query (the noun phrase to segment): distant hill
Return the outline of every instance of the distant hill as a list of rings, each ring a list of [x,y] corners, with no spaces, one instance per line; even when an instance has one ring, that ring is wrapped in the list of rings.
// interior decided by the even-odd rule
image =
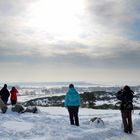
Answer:
[[[91,108],[98,109],[118,109],[119,107],[119,102],[116,98],[116,93],[112,92],[100,91],[94,91],[92,92],[85,92],[81,94],[80,93],[81,103],[81,107]],[[32,99],[23,103],[26,106],[30,106],[28,105],[35,106],[33,105],[42,106],[64,106],[64,95],[62,95],[60,96],[44,97],[40,98]],[[140,95],[140,93],[136,93],[138,94],[135,94],[134,103],[134,108],[136,109],[140,109],[140,101],[138,99]]]
[[[72,83],[76,86],[98,86],[98,84],[88,83],[90,82],[78,81],[71,81],[67,82],[14,82],[8,83],[6,84],[10,86],[15,85],[23,87],[27,87],[31,86],[32,87],[37,86],[41,87],[42,86],[47,86],[45,87],[50,86],[48,87],[53,86],[51,87],[56,86],[67,86],[71,83]],[[0,83],[0,87],[2,87],[4,83]]]

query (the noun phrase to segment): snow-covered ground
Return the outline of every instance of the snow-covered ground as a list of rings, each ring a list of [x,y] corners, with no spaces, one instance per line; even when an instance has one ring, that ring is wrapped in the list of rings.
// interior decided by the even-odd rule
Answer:
[[[27,113],[19,114],[11,111],[11,106],[9,106],[8,111],[4,114],[1,113],[0,118],[0,140],[139,140],[140,138],[140,119],[139,110],[133,112],[133,125],[134,129],[133,134],[127,134],[123,133],[120,112],[119,110],[96,110],[92,109],[80,108],[79,113],[80,122],[80,126],[78,127],[69,125],[69,121],[68,114],[66,108],[60,107],[37,107],[39,108],[39,112],[35,114],[31,113]],[[94,117],[100,117],[104,121],[104,125],[96,123],[97,122],[91,123],[89,120]]]

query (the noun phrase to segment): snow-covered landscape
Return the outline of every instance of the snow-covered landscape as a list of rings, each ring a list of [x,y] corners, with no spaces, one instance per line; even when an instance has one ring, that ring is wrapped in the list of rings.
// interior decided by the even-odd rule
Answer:
[[[16,86],[19,92],[17,96],[18,96],[18,102],[22,103],[33,99],[37,99],[40,98],[58,96],[65,95],[68,90],[68,88],[69,82],[41,82],[35,83],[35,82],[33,83],[8,83],[8,89],[10,90],[13,85]],[[105,104],[109,105],[110,104],[115,105],[118,101],[116,98],[115,92],[116,93],[123,87],[118,85],[117,86],[111,85],[105,85],[95,84],[83,82],[75,82],[74,84],[77,90],[80,94],[83,94],[85,92],[90,92],[105,91],[105,93],[103,95],[102,93],[97,95],[96,94],[97,98],[95,103],[97,107],[98,106]],[[135,92],[134,105],[140,108],[140,103],[139,99],[140,93],[140,86],[134,85],[136,86],[131,86],[134,92]],[[45,99],[44,98],[44,103],[43,102],[43,100],[37,102],[41,102],[41,104],[43,104],[47,104],[45,103],[49,101]],[[4,84],[0,84],[1,89],[3,85]],[[10,104],[10,99],[8,103]]]
[[[96,110],[92,109],[80,108],[79,112],[80,126],[78,127],[69,125],[69,121],[67,109],[63,107],[38,107],[39,109],[38,113],[27,113],[19,114],[11,111],[11,106],[9,106],[8,110],[5,114],[1,114],[0,117],[0,139],[3,140],[59,140],[94,140],[119,140],[117,139],[124,140],[139,140],[140,138],[140,119],[139,110],[133,112],[133,124],[134,130],[132,135],[130,134],[126,134],[123,132],[121,120],[120,111],[118,110]],[[90,122],[90,119],[95,117],[99,117],[104,121],[104,125],[100,123],[94,122]]]
[[[0,140],[140,140],[140,0],[0,0]],[[70,125],[68,109],[71,117],[71,124],[73,124],[72,115],[75,115],[75,124],[78,126]],[[131,116],[130,112],[124,109],[132,110],[133,131],[131,135]],[[128,128],[124,119],[126,118],[130,121]],[[79,109],[79,123],[77,117],[77,109]],[[122,123],[122,117],[123,119],[124,129]],[[120,108],[123,110],[121,115]]]
[[[80,108],[79,112],[80,126],[78,127],[69,125],[69,118],[67,109],[64,107],[43,107],[37,106],[39,112],[35,113],[22,113],[22,114],[11,111],[11,106],[9,101],[8,109],[5,114],[1,113],[0,118],[1,123],[0,124],[0,139],[3,140],[61,140],[117,140],[140,140],[140,110],[134,110],[132,115],[133,119],[133,128],[134,130],[132,135],[124,133],[122,126],[121,115],[119,110],[105,109],[104,110],[98,109],[84,108]],[[56,96],[64,95],[68,88],[68,84],[64,85],[49,86],[41,85],[26,85],[22,86],[17,85],[19,92],[18,97],[18,101],[21,102],[27,101],[31,99],[50,96],[58,95]],[[109,91],[116,92],[120,87],[116,87],[96,86],[89,85],[77,85],[76,87],[80,94],[86,91],[93,91],[97,89],[100,91],[104,90],[108,92]],[[109,100],[97,101],[96,102],[97,105],[107,103],[114,103],[117,101],[113,99],[114,100],[107,101]],[[137,102],[133,102],[139,106],[139,87],[133,87],[135,90],[135,94],[137,94]],[[100,118],[104,121],[104,125],[101,123],[97,123],[97,121],[92,122],[89,120],[96,117]],[[8,89],[10,89],[12,85],[8,84],[9,85]],[[109,94],[108,97],[114,96]]]

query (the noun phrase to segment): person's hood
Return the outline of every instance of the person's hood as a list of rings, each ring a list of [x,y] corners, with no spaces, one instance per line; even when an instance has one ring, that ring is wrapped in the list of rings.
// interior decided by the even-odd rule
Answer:
[[[75,88],[69,88],[69,92],[74,93],[76,92]]]

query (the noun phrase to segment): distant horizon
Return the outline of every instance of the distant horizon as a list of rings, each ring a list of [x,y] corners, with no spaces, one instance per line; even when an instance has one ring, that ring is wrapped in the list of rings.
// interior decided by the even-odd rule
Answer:
[[[140,82],[131,82],[133,81],[126,82],[122,81],[124,82],[112,82],[106,83],[108,82],[104,83],[106,82],[99,82],[83,81],[45,81],[47,82],[43,81],[30,81],[16,82],[17,81],[9,82],[1,82],[0,80],[0,84],[1,86],[5,84],[14,85],[19,84],[23,85],[22,84],[28,85],[27,84],[39,85],[43,84],[41,85],[48,85],[46,84],[51,85],[49,84],[54,85],[67,85],[67,86],[71,83],[75,84],[76,85],[80,85],[78,84],[83,85],[87,85],[102,86],[122,86],[126,85],[133,86],[139,86],[140,84]]]

